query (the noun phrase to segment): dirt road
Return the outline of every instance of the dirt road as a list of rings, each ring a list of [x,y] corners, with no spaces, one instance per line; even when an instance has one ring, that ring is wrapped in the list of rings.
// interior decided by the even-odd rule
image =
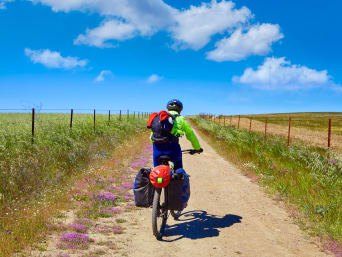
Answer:
[[[130,214],[130,219],[133,225],[127,228],[126,234],[127,238],[127,256],[197,256],[246,256],[255,257],[308,256],[326,256],[297,226],[293,224],[288,214],[273,200],[266,196],[258,186],[242,175],[240,171],[222,158],[207,144],[202,140],[200,140],[205,151],[202,155],[190,156],[184,155],[184,167],[191,176],[191,198],[188,206],[179,221],[175,221],[170,217],[163,241],[158,241],[153,237],[151,229],[151,209],[142,209]],[[181,141],[183,149],[191,148],[190,144],[185,140]]]

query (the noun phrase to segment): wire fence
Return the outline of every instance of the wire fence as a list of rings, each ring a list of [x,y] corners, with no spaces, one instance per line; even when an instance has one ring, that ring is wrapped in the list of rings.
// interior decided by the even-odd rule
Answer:
[[[127,110],[97,109],[39,109],[34,108],[30,109],[0,109],[0,128],[12,126],[18,127],[20,126],[30,130],[32,144],[34,144],[36,131],[48,124],[59,124],[68,127],[72,131],[73,127],[81,122],[89,122],[86,124],[90,124],[95,132],[96,130],[97,123],[106,121],[109,125],[113,121],[133,120],[147,118],[150,114],[147,112]]]
[[[325,113],[312,114],[306,113],[308,114],[286,114],[254,115],[219,115],[201,114],[200,116],[203,118],[225,126],[235,127],[233,128],[248,130],[250,133],[253,132],[263,133],[265,142],[266,142],[269,135],[272,135],[284,137],[287,141],[287,145],[290,146],[293,141],[301,141],[307,144],[324,148],[333,149],[340,151],[342,150],[342,115],[339,113]]]

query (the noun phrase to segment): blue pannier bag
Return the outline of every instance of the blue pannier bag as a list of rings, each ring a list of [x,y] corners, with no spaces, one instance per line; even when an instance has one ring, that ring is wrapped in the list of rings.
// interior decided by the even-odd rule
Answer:
[[[190,184],[189,177],[185,171],[184,169],[179,169],[175,171],[176,175],[178,178],[171,180],[171,181],[168,187],[168,207],[170,210],[181,211],[188,206],[187,205],[187,204],[190,197]],[[177,174],[182,174],[180,175]]]

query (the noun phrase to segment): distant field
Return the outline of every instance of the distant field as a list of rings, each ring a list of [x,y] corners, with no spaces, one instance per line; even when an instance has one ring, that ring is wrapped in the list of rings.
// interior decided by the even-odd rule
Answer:
[[[312,113],[292,113],[270,114],[244,115],[240,117],[250,118],[263,122],[267,119],[269,123],[286,126],[288,126],[289,116],[292,120],[292,126],[297,128],[301,128],[319,131],[328,131],[328,123],[329,119],[332,119],[332,131],[338,135],[342,135],[342,112],[314,112]]]
[[[267,134],[270,134],[283,137],[287,140],[288,134],[289,117],[291,117],[291,141],[302,141],[309,145],[313,145],[324,148],[327,148],[328,144],[328,127],[329,119],[332,119],[331,138],[331,147],[336,150],[341,151],[342,149],[342,113],[338,112],[332,112],[328,113],[324,112],[316,112],[314,113],[292,113],[270,114],[241,115],[239,120],[238,116],[220,116],[216,117],[216,122],[229,126],[238,127],[241,129],[245,129],[249,130],[251,124],[251,131],[264,133],[265,129],[265,124],[266,118],[268,123],[267,128]]]

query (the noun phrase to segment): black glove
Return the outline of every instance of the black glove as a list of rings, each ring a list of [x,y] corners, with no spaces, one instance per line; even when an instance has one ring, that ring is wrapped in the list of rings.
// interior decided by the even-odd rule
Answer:
[[[201,148],[198,150],[191,150],[190,153],[192,155],[198,153],[199,154],[203,152],[203,149]]]

